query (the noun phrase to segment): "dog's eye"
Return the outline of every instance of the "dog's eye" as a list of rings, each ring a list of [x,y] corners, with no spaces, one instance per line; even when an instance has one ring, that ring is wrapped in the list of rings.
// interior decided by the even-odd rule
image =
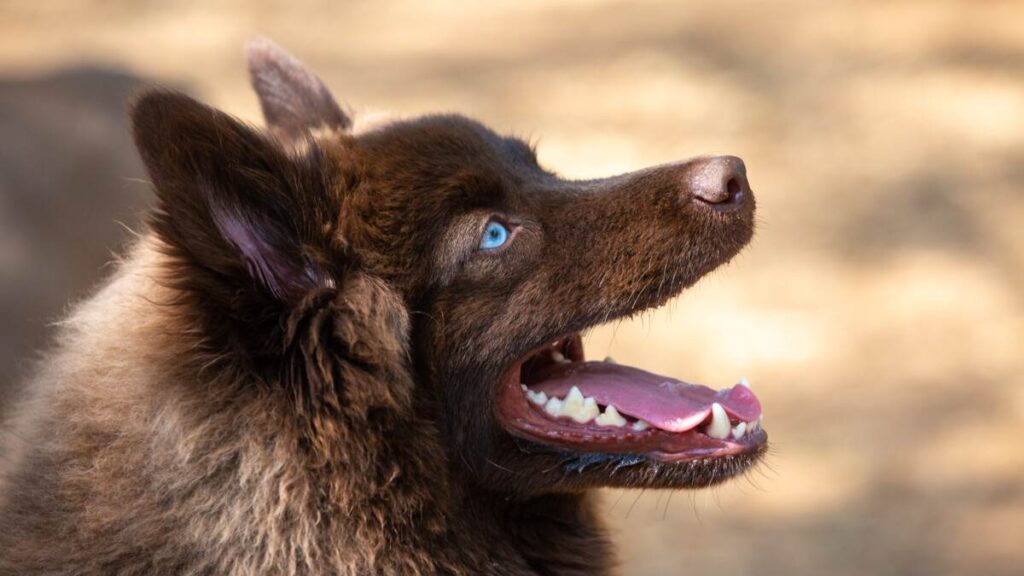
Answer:
[[[509,230],[502,224],[496,221],[490,221],[486,227],[480,242],[479,248],[483,250],[490,250],[498,248],[505,244],[508,240],[509,236]]]

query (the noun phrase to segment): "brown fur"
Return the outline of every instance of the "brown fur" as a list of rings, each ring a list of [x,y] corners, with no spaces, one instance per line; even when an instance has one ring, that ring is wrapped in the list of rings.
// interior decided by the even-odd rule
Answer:
[[[67,320],[61,341],[13,414],[0,499],[0,574],[603,574],[614,564],[587,487],[606,485],[671,487],[702,486],[725,478],[753,461],[675,466],[608,455],[569,454],[516,440],[494,423],[494,386],[504,368],[533,348],[560,335],[660,304],[736,253],[751,237],[753,204],[728,214],[693,206],[687,186],[700,162],[667,166],[601,181],[568,182],[539,167],[529,146],[459,116],[433,116],[386,125],[359,136],[316,78],[264,42],[252,50],[253,73],[273,138],[177,93],[149,92],[132,109],[135,138],[161,203],[147,230],[108,285]],[[494,254],[475,251],[482,224],[495,214],[517,228],[512,242]]]

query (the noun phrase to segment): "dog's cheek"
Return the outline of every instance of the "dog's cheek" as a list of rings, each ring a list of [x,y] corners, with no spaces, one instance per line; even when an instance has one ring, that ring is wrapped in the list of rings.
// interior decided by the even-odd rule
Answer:
[[[311,296],[309,305],[296,311],[289,319],[285,345],[287,387],[292,390],[300,413],[314,415],[329,411],[339,411],[356,420],[365,421],[374,413],[386,413],[396,417],[412,416],[413,380],[409,350],[409,316],[401,297],[379,280],[357,272],[340,281],[336,291],[321,297]]]

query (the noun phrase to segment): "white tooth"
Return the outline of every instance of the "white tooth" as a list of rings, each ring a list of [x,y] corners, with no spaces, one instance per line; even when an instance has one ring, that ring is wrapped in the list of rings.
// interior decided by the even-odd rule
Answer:
[[[650,425],[645,421],[639,420],[631,425],[632,429],[639,432],[648,429]]]
[[[617,364],[617,363],[611,356],[607,356],[604,360],[605,363],[613,364]]]
[[[749,391],[750,387],[748,380],[744,377],[739,380],[738,384],[745,387],[746,387]]]
[[[578,401],[582,405],[584,397],[578,387],[574,385],[571,388],[565,399],[567,402],[572,401]]]
[[[579,422],[583,422],[586,420],[581,420],[583,413],[583,409],[584,397],[577,387],[573,386],[563,402],[561,414],[564,416],[568,416]]]
[[[627,421],[619,413],[613,405],[608,405],[603,413],[596,417],[595,422],[599,425],[606,426],[624,427]]]
[[[525,392],[529,391],[528,390],[527,386],[525,384],[521,384],[521,389]]]
[[[546,393],[542,391],[536,392],[528,389],[526,393],[530,401],[540,406],[544,406],[548,400]]]
[[[717,402],[712,405],[711,413],[713,418],[707,427],[705,433],[712,438],[720,439],[724,439],[729,436],[731,427],[728,416],[722,407]]]
[[[584,400],[580,414],[580,418],[578,421],[582,423],[592,420],[599,416],[601,413],[600,409],[597,404],[595,399],[591,397],[584,398]]]
[[[571,363],[571,361],[566,358],[561,352],[556,351],[552,352],[552,357],[556,362],[561,363]]]
[[[545,412],[554,417],[559,417],[562,413],[563,402],[559,398],[551,397],[547,402],[544,407]]]
[[[747,426],[745,422],[741,422],[732,429],[732,436],[734,439],[738,439],[742,437],[746,432]]]

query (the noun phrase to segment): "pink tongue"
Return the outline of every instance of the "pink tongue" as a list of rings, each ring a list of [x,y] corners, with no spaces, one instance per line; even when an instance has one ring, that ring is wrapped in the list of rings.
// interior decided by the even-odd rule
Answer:
[[[615,406],[620,413],[645,420],[657,428],[674,432],[683,432],[694,428],[708,417],[713,403],[718,402],[733,420],[754,421],[761,415],[761,409],[758,399],[746,386],[737,385],[729,389],[717,391],[705,386],[685,383],[629,366],[599,362],[556,364],[540,374],[542,381],[528,385],[532,390],[545,392],[549,396],[565,397],[573,385],[577,386],[585,397],[594,397],[598,404]]]

